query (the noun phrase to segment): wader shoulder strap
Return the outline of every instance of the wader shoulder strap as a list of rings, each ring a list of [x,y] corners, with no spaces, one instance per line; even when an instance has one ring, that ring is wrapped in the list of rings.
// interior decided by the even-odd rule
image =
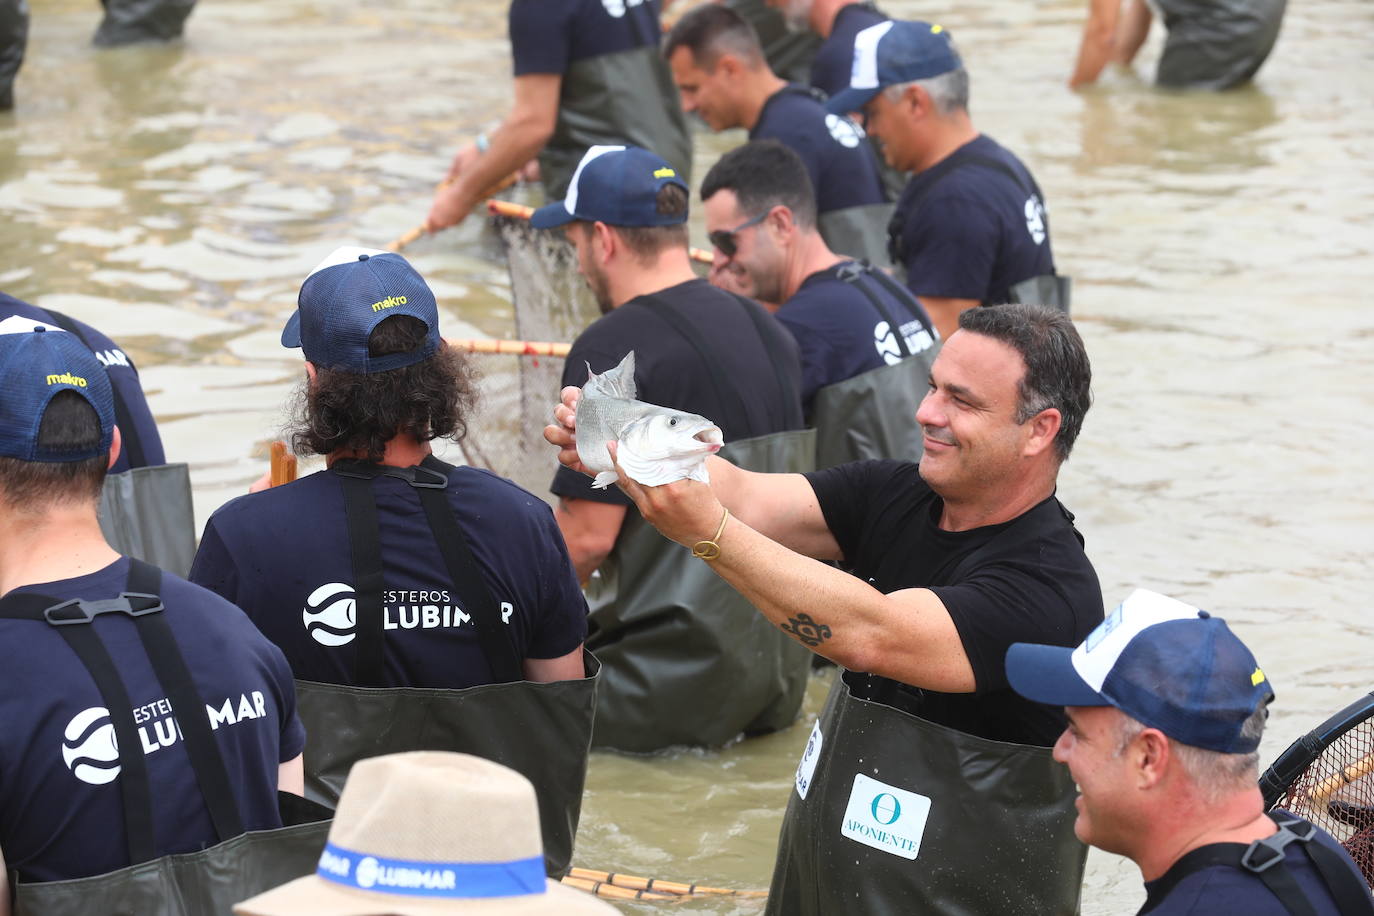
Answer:
[[[1312,842],[1316,830],[1310,822],[1290,814],[1271,812],[1271,816],[1279,826],[1279,831],[1271,836],[1257,840],[1246,846],[1239,843],[1218,843],[1196,849],[1179,859],[1151,891],[1151,897],[1158,901],[1167,897],[1177,885],[1193,874],[1212,867],[1223,866],[1240,869],[1256,874],[1292,916],[1317,916],[1317,912],[1285,864],[1285,850],[1290,843],[1299,842],[1344,916],[1374,912],[1368,889],[1342,858],[1323,844]]]
[[[418,490],[421,502],[454,586],[464,597],[474,622],[482,649],[492,670],[494,682],[504,683],[524,680],[523,666],[510,636],[510,626],[502,620],[501,611],[474,558],[467,540],[444,490],[427,488]],[[430,455],[422,466],[446,476],[455,469]]]
[[[754,429],[763,428],[752,406],[752,400],[744,398],[740,391],[725,384],[727,376],[725,369],[698,329],[666,300],[656,295],[641,296],[639,301],[674,330],[689,344],[706,366],[708,377],[718,400],[722,405],[735,401],[740,411],[740,417]]]
[[[384,630],[382,594],[384,585],[379,526],[370,477],[339,469],[350,545],[355,596],[355,620],[357,637],[355,641],[354,680],[356,686],[379,687],[384,684]]]
[[[357,461],[337,461],[333,467],[343,483],[355,582],[358,654],[355,658],[355,681],[362,686],[382,686],[384,674],[383,579],[380,536],[372,480],[379,476],[391,476],[405,481],[415,489],[455,590],[462,594],[474,624],[481,647],[497,683],[523,680],[522,664],[496,602],[482,576],[446,495],[448,475],[454,469],[431,456],[419,467],[400,468]]]
[[[89,624],[101,613],[121,612],[132,617],[159,684],[165,689],[201,792],[220,842],[245,832],[224,762],[212,735],[203,700],[195,688],[189,670],[163,613],[160,597],[161,570],[132,558],[126,589],[118,598],[98,601],[74,599],[63,602],[45,595],[12,594],[0,602],[0,618],[40,621],[56,627],[95,682],[108,711],[117,742],[120,767],[120,787],[131,865],[151,860],[156,854],[150,785],[146,760],[132,712],[133,704],[108,650]]]
[[[774,327],[769,328],[770,317],[760,306],[745,297],[731,293],[752,321],[761,343],[774,369],[783,393],[784,403],[783,414],[776,428],[783,429],[797,428],[802,425],[802,418],[789,416],[793,411],[793,405],[800,405],[799,393],[783,362],[785,353],[777,342],[779,332],[788,333],[777,326],[774,319]]]
[[[901,326],[883,302],[863,280],[868,275],[881,272],[871,270],[868,265],[854,260],[841,266],[837,272],[838,277],[862,293],[870,302],[887,323],[897,342],[902,360],[912,355],[901,331]]]
[[[129,467],[141,467],[147,465],[146,456],[137,426],[134,422],[128,404],[122,395],[118,386],[111,384],[115,411],[116,423],[121,433],[121,449],[128,456]],[[95,348],[82,332],[79,325],[67,315],[51,310],[46,310],[55,323],[64,330],[75,335],[86,347],[94,352]]]

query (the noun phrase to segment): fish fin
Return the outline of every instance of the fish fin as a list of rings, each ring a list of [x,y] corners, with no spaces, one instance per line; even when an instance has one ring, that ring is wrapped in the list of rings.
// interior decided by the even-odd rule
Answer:
[[[604,489],[613,484],[618,480],[618,475],[613,471],[604,471],[597,474],[594,479],[592,486],[597,489]]]
[[[589,392],[596,396],[608,397],[629,400],[635,400],[637,390],[634,375],[635,367],[634,352],[630,351],[616,367],[598,374],[591,369],[590,363],[586,363],[588,371],[588,379],[583,388],[584,397]]]

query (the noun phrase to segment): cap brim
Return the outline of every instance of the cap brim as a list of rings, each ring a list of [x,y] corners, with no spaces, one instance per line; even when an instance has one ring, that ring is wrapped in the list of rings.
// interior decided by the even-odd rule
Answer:
[[[1029,700],[1056,706],[1099,706],[1112,705],[1109,701],[1090,687],[1078,674],[1071,661],[1073,649],[1057,646],[1021,643],[1015,643],[1008,650],[1005,662],[1008,681],[1014,691]]]
[[[825,104],[826,110],[831,113],[843,115],[852,112],[858,112],[881,90],[881,86],[869,89],[848,88],[829,98]]]
[[[560,227],[573,221],[576,217],[568,211],[561,200],[541,207],[534,211],[530,218],[530,225],[537,229],[548,229]]]
[[[495,916],[545,916],[552,913],[582,916],[614,916],[617,909],[586,892],[565,886],[551,879],[546,879],[546,893],[506,897],[469,898],[461,900],[433,897],[410,897],[366,891],[346,887],[310,874],[236,904],[232,912],[238,916],[299,916],[307,913],[313,916],[374,916],[380,912],[400,916],[443,916],[459,912]]]
[[[298,348],[302,346],[300,331],[301,314],[298,308],[289,318],[281,334],[281,344],[288,348]]]

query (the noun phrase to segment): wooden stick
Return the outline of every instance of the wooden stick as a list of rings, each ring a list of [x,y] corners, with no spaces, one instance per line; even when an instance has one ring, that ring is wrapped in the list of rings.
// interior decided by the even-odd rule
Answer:
[[[278,440],[270,444],[270,485],[274,487],[289,483],[295,480],[297,476],[297,460],[295,455],[287,453],[287,447],[285,442]]]
[[[572,344],[560,342],[537,342],[513,340],[481,339],[445,339],[449,345],[467,352],[497,354],[562,357],[566,357]]]
[[[562,884],[591,893],[597,896],[613,899],[635,899],[668,901],[686,899],[678,895],[657,893],[621,887],[607,883],[567,876],[561,879]]]
[[[421,237],[427,232],[424,223],[408,231],[387,245],[386,250],[392,252],[398,252]],[[518,179],[518,172],[513,172],[495,184],[479,198],[483,200],[492,198],[497,194],[515,184]],[[445,179],[436,186],[436,191],[444,189],[454,182],[450,179]]]
[[[534,208],[507,201],[492,199],[487,204],[489,215],[502,216],[515,219],[528,220],[534,211]],[[714,255],[709,251],[693,247],[688,249],[691,259],[708,265],[713,263]]]
[[[1319,783],[1309,794],[1312,801],[1318,805],[1324,805],[1337,791],[1374,771],[1374,751],[1346,767]]]
[[[682,896],[704,895],[711,896],[766,897],[767,891],[742,891],[691,884],[574,867],[569,870],[569,877],[585,881],[597,882],[623,888]]]

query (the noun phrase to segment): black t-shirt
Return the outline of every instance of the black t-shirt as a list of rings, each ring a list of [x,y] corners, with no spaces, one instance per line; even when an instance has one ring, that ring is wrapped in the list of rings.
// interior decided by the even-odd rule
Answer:
[[[80,332],[80,336],[106,369],[114,391],[126,406],[130,422],[118,421],[125,445],[110,473],[118,473],[140,466],[157,466],[165,463],[164,450],[154,419],[146,401],[135,365],[116,343],[98,330],[82,322],[71,319]],[[55,328],[59,326],[50,312],[0,293],[0,322],[15,317],[40,322]],[[131,463],[135,439],[142,453],[140,462]]]
[[[0,743],[0,846],[9,870],[32,882],[69,879],[104,873],[130,865],[113,723],[103,697],[77,656],[54,627],[30,621],[0,620],[0,670],[5,671],[5,689],[0,692],[0,717],[5,737]],[[282,653],[262,636],[238,608],[201,588],[164,571],[161,592],[166,618],[206,708],[247,830],[280,827],[276,793],[279,765],[302,754],[306,735],[297,715],[293,680]],[[165,691],[156,678],[132,617],[104,613],[91,624],[115,664],[130,698],[151,781],[154,834],[158,856],[198,850],[218,841]],[[16,589],[63,599],[107,600],[126,590],[129,562],[122,558],[104,569],[79,577]]]
[[[975,736],[1026,744],[1051,746],[1065,727],[1061,709],[1024,700],[1007,686],[1004,655],[1012,643],[1020,641],[1074,647],[1103,620],[1103,601],[1097,577],[1070,523],[1053,497],[1012,522],[957,533],[938,529],[943,502],[920,477],[917,464],[892,460],[856,462],[808,474],[828,526],[840,546],[846,565],[884,594],[912,587],[929,587],[945,605],[959,633],[975,676],[976,690],[971,694],[943,694],[873,677],[874,698]],[[1015,525],[1015,541],[1002,540],[977,556],[954,581],[950,581],[964,559]]]
[[[862,30],[876,24],[887,21],[889,17],[866,3],[857,3],[842,7],[836,15],[830,35],[822,43],[813,60],[810,72],[810,83],[828,96],[832,96],[847,88],[851,80],[855,37]]]
[[[656,44],[661,35],[659,20],[659,0],[513,0],[509,12],[509,32],[514,60],[514,75],[566,73],[569,65],[579,60]]]
[[[902,360],[900,349],[888,321],[858,285],[840,278],[840,271],[855,262],[847,261],[808,276],[796,292],[774,315],[792,333],[800,348],[803,374],[802,401],[807,406],[820,388]],[[923,307],[903,289],[899,298],[882,283],[867,275],[857,281],[881,301],[896,321],[912,355],[932,347],[935,339]]]
[[[353,684],[356,652],[354,578],[341,481],[336,472],[326,469],[281,487],[239,497],[219,509],[208,522],[190,574],[192,579],[239,605],[268,638],[281,648],[297,677],[326,683]],[[513,642],[522,658],[557,658],[574,650],[585,638],[587,609],[562,537],[545,502],[485,469],[458,467],[451,472],[446,493],[492,596],[510,614]],[[373,481],[383,559],[384,686],[459,688],[491,683],[493,676],[467,609],[472,598],[456,593],[413,486],[385,475]]]
[[[666,288],[653,296],[633,298],[597,320],[575,340],[566,360],[562,385],[584,386],[589,368],[598,373],[616,367],[631,349],[635,354],[637,399],[698,414],[715,422],[721,428],[725,443],[803,427],[799,393],[801,373],[797,345],[787,331],[756,303],[716,288],[701,278]],[[588,476],[560,466],[550,488],[555,495],[629,506],[631,501],[616,487],[593,490]],[[717,368],[703,359],[696,349],[647,303],[650,298],[658,299],[698,331]]]
[[[918,296],[971,299],[992,305],[1009,301],[1011,285],[1054,272],[1048,223],[1043,202],[1035,192],[1033,179],[1018,159],[987,136],[980,135],[937,164],[913,176],[897,202],[893,226],[898,227],[897,252],[909,289]],[[979,158],[999,163],[1001,168],[974,161]]]
[[[798,154],[806,168],[815,194],[818,214],[858,206],[885,203],[886,199],[875,155],[861,128],[846,117],[828,113],[810,90],[797,86],[788,86],[769,96],[749,136],[751,140],[776,139]]]
[[[1212,844],[1189,852],[1157,880],[1144,883],[1147,899],[1137,916],[1214,916],[1227,913],[1242,913],[1246,916],[1288,916],[1289,911],[1256,873],[1227,865],[1214,865],[1195,871],[1188,868],[1188,858],[1215,850],[1229,850],[1238,855],[1247,848],[1242,844]],[[1283,865],[1297,882],[1299,888],[1318,916],[1342,916],[1341,911],[1301,843],[1293,842],[1286,847]],[[1324,830],[1318,828],[1312,841],[1335,851],[1345,859],[1357,880],[1363,885],[1363,877],[1340,844]]]

